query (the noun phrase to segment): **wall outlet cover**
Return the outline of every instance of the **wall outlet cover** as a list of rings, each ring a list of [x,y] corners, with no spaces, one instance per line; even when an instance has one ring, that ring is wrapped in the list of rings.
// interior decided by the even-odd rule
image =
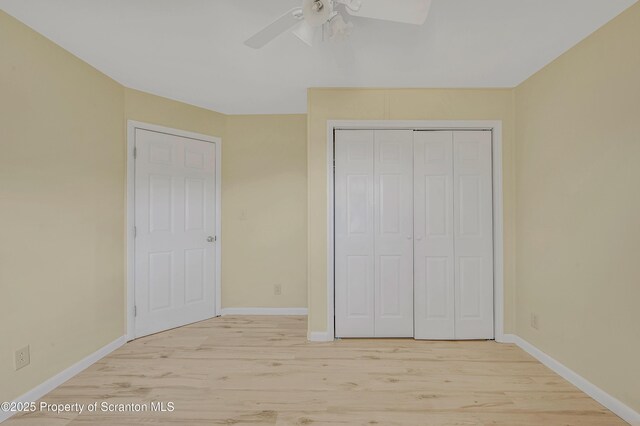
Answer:
[[[534,313],[532,313],[531,316],[531,327],[537,330],[539,329],[539,322],[538,315]]]
[[[18,370],[30,364],[30,349],[28,345],[20,349],[15,352],[15,369]]]

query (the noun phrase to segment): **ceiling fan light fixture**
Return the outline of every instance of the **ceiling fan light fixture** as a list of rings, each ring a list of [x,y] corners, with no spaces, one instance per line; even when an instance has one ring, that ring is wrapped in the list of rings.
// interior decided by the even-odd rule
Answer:
[[[330,34],[330,39],[336,41],[343,41],[349,38],[353,30],[354,26],[352,22],[346,22],[341,14],[339,14],[331,20],[329,24]]]
[[[428,15],[432,0],[297,0],[302,2],[301,7],[292,9],[245,41],[246,46],[257,49],[262,47],[280,35],[294,28],[295,35],[308,45],[312,45],[318,28],[322,30],[322,41],[327,37],[331,39],[346,39],[352,31],[353,23],[344,20],[346,14],[363,18],[369,18],[408,24],[423,25]]]
[[[342,4],[349,10],[354,12],[358,12],[362,6],[362,1],[360,0],[335,0],[339,3]]]
[[[316,29],[315,27],[311,27],[306,21],[302,21],[299,26],[292,31],[292,32],[296,37],[312,48],[315,35]]]

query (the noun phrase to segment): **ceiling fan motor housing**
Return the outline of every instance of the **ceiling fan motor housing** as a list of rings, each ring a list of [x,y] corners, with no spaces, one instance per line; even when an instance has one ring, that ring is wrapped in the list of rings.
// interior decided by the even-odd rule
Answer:
[[[332,17],[333,7],[333,0],[303,0],[302,8],[305,20],[311,27],[318,27],[324,24]]]

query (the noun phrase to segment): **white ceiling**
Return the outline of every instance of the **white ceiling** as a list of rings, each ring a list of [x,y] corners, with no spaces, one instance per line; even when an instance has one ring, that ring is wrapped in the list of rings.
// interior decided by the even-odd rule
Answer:
[[[347,42],[328,42],[309,48],[289,33],[281,36],[259,51],[243,46],[243,41],[289,9],[301,3],[297,0],[0,0],[0,8],[12,15],[100,70],[126,86],[226,113],[240,114],[261,113],[301,113],[306,111],[306,88],[311,87],[514,87],[628,7],[637,0],[434,0],[428,21],[420,27],[380,21],[352,18],[356,28]]]

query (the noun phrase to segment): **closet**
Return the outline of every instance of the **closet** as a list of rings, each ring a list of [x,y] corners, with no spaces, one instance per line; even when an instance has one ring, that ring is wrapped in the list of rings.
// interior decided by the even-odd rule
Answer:
[[[414,337],[418,339],[493,339],[493,254],[492,131],[354,130],[336,130],[334,151],[335,259],[335,337]]]

